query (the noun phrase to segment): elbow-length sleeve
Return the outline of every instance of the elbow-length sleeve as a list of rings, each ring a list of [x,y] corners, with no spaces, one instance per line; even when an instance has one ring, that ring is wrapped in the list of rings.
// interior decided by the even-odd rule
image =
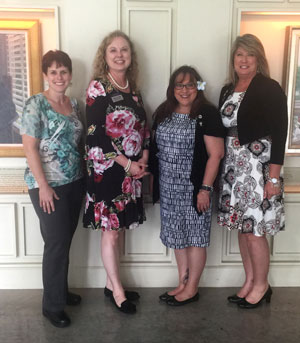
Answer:
[[[93,157],[98,157],[100,160],[105,157],[105,160],[113,159],[120,153],[117,148],[113,143],[111,136],[107,135],[107,127],[106,118],[109,107],[108,97],[105,91],[104,87],[100,81],[93,80],[88,87],[86,97],[86,119],[87,129],[86,146],[87,160],[94,159]]]

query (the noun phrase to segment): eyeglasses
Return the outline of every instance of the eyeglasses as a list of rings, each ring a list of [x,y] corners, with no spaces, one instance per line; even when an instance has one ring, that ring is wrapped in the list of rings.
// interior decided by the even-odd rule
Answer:
[[[189,90],[195,89],[196,88],[196,84],[192,82],[185,84],[180,83],[176,83],[175,85],[175,89],[179,90],[183,90],[185,88]]]

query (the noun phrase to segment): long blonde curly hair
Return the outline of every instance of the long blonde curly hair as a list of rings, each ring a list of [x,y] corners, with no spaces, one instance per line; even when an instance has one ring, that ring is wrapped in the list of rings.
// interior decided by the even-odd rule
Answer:
[[[92,79],[101,78],[99,79],[109,80],[107,76],[107,64],[105,58],[107,48],[115,38],[120,37],[124,38],[128,43],[130,47],[131,53],[131,63],[126,72],[126,77],[127,77],[132,91],[138,91],[138,85],[137,87],[138,79],[138,67],[137,56],[133,42],[130,39],[125,33],[119,30],[115,30],[107,35],[102,41],[97,51],[93,64],[93,70]]]

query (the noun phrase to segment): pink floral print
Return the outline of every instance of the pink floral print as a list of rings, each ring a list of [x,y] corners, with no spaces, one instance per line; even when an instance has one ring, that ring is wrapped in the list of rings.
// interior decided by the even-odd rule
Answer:
[[[136,227],[145,220],[142,198],[142,180],[136,180],[115,161],[116,157],[122,155],[134,161],[138,161],[142,157],[143,149],[149,149],[150,132],[147,127],[145,113],[140,95],[131,93],[127,94],[118,92],[108,81],[93,80],[90,84],[87,91],[86,109],[87,121],[86,152],[85,157],[88,175],[87,182],[87,192],[85,208],[83,219],[85,227],[90,227],[96,230],[121,230],[125,227],[129,229]]]
[[[86,97],[86,101],[87,105],[91,106],[94,102],[97,97],[100,96],[106,96],[106,94],[104,88],[100,82],[95,80],[94,80],[92,81],[91,81],[87,90]]]
[[[112,136],[110,137],[117,138],[126,135],[131,132],[134,126],[135,122],[135,117],[127,110],[118,110],[108,114],[106,118],[106,131],[107,135]]]

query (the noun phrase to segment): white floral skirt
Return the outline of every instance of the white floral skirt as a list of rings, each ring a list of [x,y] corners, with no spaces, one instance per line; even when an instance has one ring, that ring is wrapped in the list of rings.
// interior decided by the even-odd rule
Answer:
[[[226,152],[223,164],[220,189],[220,194],[218,210],[218,224],[231,230],[237,229],[244,233],[252,233],[257,236],[261,236],[265,234],[275,235],[279,231],[284,229],[285,222],[283,190],[283,178],[281,177],[281,193],[269,199],[263,197],[264,191],[264,186],[267,180],[266,176],[269,170],[269,164],[271,149],[271,141],[266,138],[260,139],[249,144],[241,146],[237,137],[228,136],[226,139]]]

